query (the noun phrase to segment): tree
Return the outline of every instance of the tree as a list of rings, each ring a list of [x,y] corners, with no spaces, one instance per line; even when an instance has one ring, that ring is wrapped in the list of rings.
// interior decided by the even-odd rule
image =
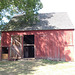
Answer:
[[[26,24],[33,24],[34,21],[38,21],[37,20],[38,11],[43,7],[41,1],[39,0],[0,0],[0,22],[2,20],[3,16],[7,17],[9,20],[13,14],[17,14],[21,13],[25,15],[24,20]],[[3,13],[3,11],[5,11],[9,13],[11,15],[2,15]],[[3,26],[2,24],[1,28]]]

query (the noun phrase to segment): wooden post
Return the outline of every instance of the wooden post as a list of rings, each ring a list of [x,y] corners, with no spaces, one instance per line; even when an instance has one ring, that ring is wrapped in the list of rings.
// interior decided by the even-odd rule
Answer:
[[[22,36],[22,59],[24,54],[23,53],[23,40],[24,36]]]
[[[0,47],[0,61],[2,57],[2,47]]]

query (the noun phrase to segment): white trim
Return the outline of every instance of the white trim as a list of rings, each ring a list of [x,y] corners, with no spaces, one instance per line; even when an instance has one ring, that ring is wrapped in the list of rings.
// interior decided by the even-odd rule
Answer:
[[[75,60],[75,29],[73,33],[73,38],[74,50],[74,62]]]

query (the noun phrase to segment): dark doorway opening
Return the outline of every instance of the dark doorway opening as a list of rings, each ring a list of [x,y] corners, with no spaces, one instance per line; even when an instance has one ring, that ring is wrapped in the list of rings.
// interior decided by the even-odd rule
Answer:
[[[23,46],[24,58],[34,58],[34,35],[24,35],[23,44],[24,48]]]
[[[8,47],[2,47],[2,59],[8,59]]]
[[[8,54],[8,47],[2,47],[2,54]]]
[[[34,35],[24,35],[24,44],[34,44]]]
[[[24,58],[33,58],[34,56],[34,46],[25,46],[24,49]]]

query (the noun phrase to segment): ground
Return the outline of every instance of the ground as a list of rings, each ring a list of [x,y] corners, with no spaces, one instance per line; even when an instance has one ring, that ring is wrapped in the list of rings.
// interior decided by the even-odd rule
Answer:
[[[0,75],[75,75],[75,62],[68,62],[56,61],[44,60],[46,59],[42,60],[44,59],[40,59],[38,60],[25,60],[11,61],[0,61]]]

